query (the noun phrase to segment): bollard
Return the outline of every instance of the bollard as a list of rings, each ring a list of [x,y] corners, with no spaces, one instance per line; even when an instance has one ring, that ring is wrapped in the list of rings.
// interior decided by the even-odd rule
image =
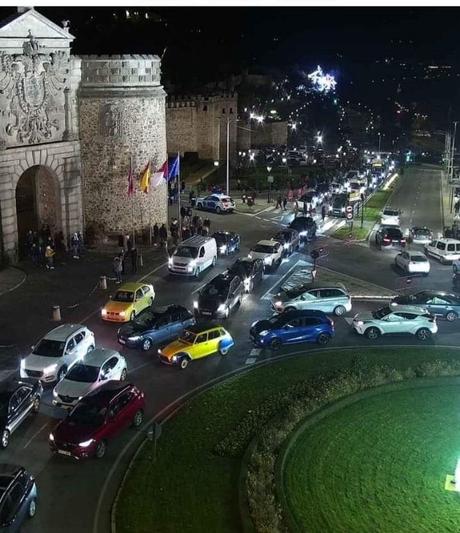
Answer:
[[[139,267],[143,268],[142,267],[144,266],[143,261],[143,255],[141,254],[139,254],[138,261]]]
[[[100,289],[105,290],[107,290],[107,280],[106,276],[100,276],[100,283],[99,285]]]
[[[52,319],[55,321],[61,321],[61,315],[60,306],[58,305],[54,305],[52,308]]]

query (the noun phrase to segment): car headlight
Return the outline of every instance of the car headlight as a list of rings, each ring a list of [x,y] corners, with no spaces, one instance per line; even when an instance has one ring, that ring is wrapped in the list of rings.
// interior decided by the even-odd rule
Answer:
[[[161,349],[158,349],[157,351],[159,355],[162,355],[162,353]]]
[[[57,367],[57,363],[50,365],[44,368],[43,371],[44,374],[49,374],[55,371]]]
[[[284,247],[285,250],[289,249],[289,243],[285,243],[283,247]]]
[[[217,309],[218,312],[222,312],[222,313],[226,311],[227,307],[226,304],[220,304]]]
[[[357,320],[359,321],[356,321],[356,325],[359,326],[363,326],[364,324],[365,323],[361,320]]]
[[[223,245],[221,246],[220,247],[220,251],[221,253],[225,253],[227,250],[227,245]]]
[[[282,301],[276,301],[275,303],[275,307],[282,307],[283,305]]]
[[[195,259],[192,259],[192,261],[190,261],[189,265],[190,267],[195,268],[197,263]]]
[[[245,289],[249,289],[250,288],[251,280],[250,278],[245,278],[244,281],[244,285]]]
[[[303,231],[302,231],[298,234],[302,237],[306,236],[308,232],[305,230]]]
[[[119,314],[120,317],[125,317],[126,315],[125,311],[121,311]]]
[[[197,300],[194,300],[193,305],[194,309],[198,309],[199,308],[199,304]]]
[[[268,257],[264,257],[264,263],[268,265],[272,263],[272,259],[269,255]]]
[[[345,212],[345,207],[341,207],[341,212]]]
[[[57,394],[56,390],[53,390],[53,397],[56,398],[58,397],[58,392]]]
[[[21,369],[25,369],[25,359],[21,359],[20,362],[20,367]]]
[[[173,259],[174,258],[170,257],[168,259],[168,265],[171,266],[173,265]]]
[[[132,336],[128,337],[128,340],[133,341],[137,341],[141,339],[142,337],[139,335],[135,335],[137,336]]]
[[[107,315],[107,310],[104,308],[102,308],[101,312],[101,316],[103,316],[103,317]]]
[[[176,362],[177,360],[177,355],[174,355],[172,358],[172,362]]]
[[[53,433],[50,433],[49,436],[49,441],[54,442],[55,439]]]
[[[248,258],[253,259],[253,257],[251,253],[248,253]]]
[[[88,439],[88,440],[82,442],[77,446],[84,448],[86,448],[89,447],[94,441],[95,443],[94,439]]]
[[[269,331],[268,330],[264,330],[260,332],[259,335],[260,336],[264,336],[268,335]]]

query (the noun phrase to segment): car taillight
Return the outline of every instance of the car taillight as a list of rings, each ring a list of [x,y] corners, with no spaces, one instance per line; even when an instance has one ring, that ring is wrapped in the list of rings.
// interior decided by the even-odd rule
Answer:
[[[400,239],[401,244],[402,243],[405,243],[407,241],[405,240],[407,239],[404,238]]]
[[[383,242],[391,242],[391,239],[387,238],[385,238],[384,237]]]

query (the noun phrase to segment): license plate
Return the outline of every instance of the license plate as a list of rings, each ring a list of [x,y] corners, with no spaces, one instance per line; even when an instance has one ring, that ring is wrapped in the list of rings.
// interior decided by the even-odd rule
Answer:
[[[203,312],[200,314],[204,315],[209,316],[213,313],[206,311],[201,311]]]
[[[66,456],[71,456],[71,453],[67,451],[63,450],[60,450],[59,448],[58,453]]]
[[[122,344],[126,344],[126,341],[123,339],[119,339],[119,342]]]

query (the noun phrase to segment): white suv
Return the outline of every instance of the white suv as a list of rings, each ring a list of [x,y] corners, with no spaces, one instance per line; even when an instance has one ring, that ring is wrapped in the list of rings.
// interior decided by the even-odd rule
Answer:
[[[21,360],[20,369],[20,374],[21,378],[35,378],[39,379],[43,382],[48,383],[62,380],[69,368],[88,353],[94,349],[95,345],[94,333],[84,326],[77,324],[63,324],[52,330],[34,346],[32,348],[32,352],[25,358]]]
[[[381,217],[381,225],[386,225],[399,226],[400,224],[400,214],[399,210],[389,208],[385,208],[382,212]]]
[[[214,194],[204,197],[200,197],[196,199],[196,209],[201,209],[213,211],[218,214],[222,212],[228,212],[232,213],[235,208],[235,204],[232,198],[224,194],[218,193],[219,194]]]
[[[248,255],[250,259],[262,259],[264,263],[265,267],[273,268],[277,268],[281,264],[283,255],[284,249],[281,243],[277,241],[271,240],[261,240],[253,247],[251,249]]]
[[[435,316],[429,314],[426,309],[416,306],[410,307],[409,305],[402,310],[396,310],[388,306],[371,313],[366,313],[358,314],[354,317],[352,325],[353,329],[359,334],[364,335],[370,339],[375,340],[381,335],[386,334],[397,334],[406,333],[415,335],[418,339],[424,341],[429,339],[431,335],[437,333],[438,329]]]

